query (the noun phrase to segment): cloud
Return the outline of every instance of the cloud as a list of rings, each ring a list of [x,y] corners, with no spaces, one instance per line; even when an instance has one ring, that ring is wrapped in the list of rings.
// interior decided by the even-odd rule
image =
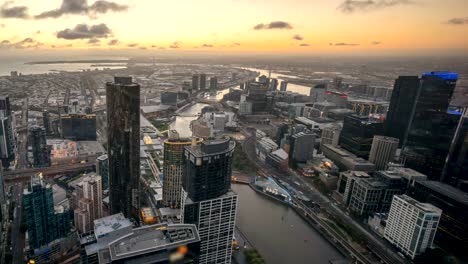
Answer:
[[[114,46],[119,44],[121,42],[117,39],[113,39],[111,40],[106,44],[109,46]]]
[[[63,0],[61,6],[57,9],[46,11],[35,16],[36,19],[57,18],[67,14],[78,15],[88,15],[94,18],[99,14],[104,14],[108,12],[120,12],[127,11],[129,7],[126,5],[121,5],[114,2],[107,1],[101,0],[97,1],[89,6],[87,0]]]
[[[24,6],[12,6],[10,5],[14,2],[12,1],[7,1],[1,6],[0,11],[0,17],[5,18],[12,18],[25,19],[29,18],[28,9],[28,7]]]
[[[236,42],[232,44],[235,46],[240,46],[242,44],[240,43]]]
[[[35,33],[35,35],[38,35],[42,33],[40,30],[37,30]]]
[[[302,43],[298,46],[303,47],[309,47],[310,45],[306,43]]]
[[[374,41],[370,43],[373,45],[379,45],[383,43],[380,41]]]
[[[128,46],[127,47],[133,48],[138,46],[140,44],[136,43],[130,43],[126,45]]]
[[[5,28],[7,26],[4,24],[0,24],[0,28]]]
[[[29,37],[14,43],[9,40],[4,40],[0,42],[0,47],[3,48],[12,48],[19,49],[36,48],[40,47],[44,45],[44,43],[36,41],[36,40],[30,37]]]
[[[140,50],[147,50],[147,47],[139,47]]]
[[[353,13],[359,11],[368,11],[382,9],[395,6],[402,5],[409,5],[415,3],[411,0],[346,0],[340,4],[337,9],[345,13]]]
[[[100,46],[101,42],[101,40],[96,38],[92,38],[88,40],[87,43],[90,46]]]
[[[210,48],[215,47],[211,44],[204,44],[200,46],[203,48]]]
[[[71,44],[65,44],[67,45],[62,45],[58,46],[54,45],[51,45],[51,48],[66,48],[74,46]]]
[[[345,43],[341,42],[339,43],[329,43],[330,46],[358,46],[361,44],[351,43]]]
[[[304,40],[304,37],[298,34],[295,34],[292,38],[295,40],[301,41]]]
[[[455,25],[467,25],[468,23],[468,17],[465,17],[461,18],[453,18],[447,21],[446,24]]]
[[[168,47],[172,49],[176,49],[180,48],[180,43],[177,41],[174,42]]]
[[[83,39],[102,38],[106,38],[110,36],[112,32],[107,26],[107,25],[102,23],[95,25],[89,26],[85,24],[80,24],[76,25],[73,29],[67,29],[57,32],[57,38],[67,39],[68,40]]]
[[[155,45],[151,45],[151,48],[157,48],[159,46]]]
[[[165,50],[167,48],[163,47],[158,47],[158,50]]]
[[[267,24],[265,24],[261,23],[256,25],[253,29],[256,30],[260,30],[279,29],[293,29],[293,27],[290,23],[282,21],[274,21]]]

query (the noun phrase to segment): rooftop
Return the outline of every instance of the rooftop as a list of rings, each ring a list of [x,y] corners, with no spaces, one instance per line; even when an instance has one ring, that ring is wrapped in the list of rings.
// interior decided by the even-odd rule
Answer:
[[[424,181],[420,182],[420,184],[428,188],[440,193],[446,196],[464,204],[468,207],[468,193],[462,191],[450,185],[446,184],[436,181]]]
[[[405,195],[395,195],[395,197],[403,200],[406,202],[427,213],[442,213],[442,210],[435,206],[431,204],[427,203],[421,203],[418,201],[414,199],[409,196]]]
[[[164,224],[156,224],[158,225],[147,226],[135,229],[133,229],[133,233],[120,238],[110,244],[109,247],[110,259],[113,261],[164,249],[171,247],[171,248],[184,245],[191,243],[200,241],[200,239],[195,225],[183,224],[170,225]]]
[[[130,220],[124,217],[123,213],[119,213],[117,214],[111,215],[106,217],[94,220],[94,228],[95,236],[99,238],[100,237],[104,235],[119,229],[132,226],[132,224]]]

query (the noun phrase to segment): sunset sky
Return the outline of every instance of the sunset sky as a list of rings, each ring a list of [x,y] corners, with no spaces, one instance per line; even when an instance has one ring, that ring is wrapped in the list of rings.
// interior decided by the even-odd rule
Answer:
[[[468,51],[468,0],[275,0],[114,0],[110,1],[78,0],[17,0],[0,2],[0,50],[103,49],[174,50],[240,51],[350,53],[348,52],[409,51],[440,50],[447,51]]]

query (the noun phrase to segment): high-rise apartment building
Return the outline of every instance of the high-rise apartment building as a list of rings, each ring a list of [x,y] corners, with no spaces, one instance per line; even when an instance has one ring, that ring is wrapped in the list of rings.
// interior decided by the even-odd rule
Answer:
[[[24,212],[23,216],[25,220],[29,241],[29,245],[34,249],[47,244],[56,239],[61,238],[68,234],[70,226],[69,212],[62,206],[54,206],[52,185],[43,182],[41,176],[36,175],[31,180],[31,181],[24,190],[23,195],[23,208]]]
[[[49,167],[51,164],[51,147],[47,145],[46,137],[44,128],[37,126],[32,126],[29,131],[30,135],[30,142],[32,149],[33,162],[33,166],[37,168],[40,167]]]
[[[202,73],[202,75],[201,73],[199,77],[200,79],[200,90],[206,90],[207,86],[206,87],[207,82],[207,78],[206,74]]]
[[[75,189],[73,195],[77,202],[77,208],[74,209],[74,214],[75,226],[82,234],[93,230],[93,221],[102,217],[103,216],[102,207],[102,184],[101,177],[95,173],[90,173],[83,176],[80,180],[80,182],[75,185]]]
[[[170,130],[168,139],[164,143],[164,156],[163,171],[164,175],[163,184],[163,194],[162,201],[163,205],[173,208],[180,208],[181,204],[182,180],[184,169],[183,155],[185,146],[188,146],[192,144],[192,140],[188,138],[181,138],[176,130]]]
[[[210,78],[210,90],[212,90],[213,91],[218,89],[218,80],[216,76],[214,76]]]
[[[107,115],[108,156],[109,164],[109,191],[110,213],[113,214],[121,212],[129,218],[139,219],[140,197],[140,86],[132,81],[132,77],[115,77],[114,82],[110,82],[106,84]]]
[[[183,197],[184,204],[183,208],[184,212],[184,222],[197,225],[200,235],[201,242],[200,247],[200,263],[230,263],[232,252],[232,241],[235,225],[237,202],[238,196],[230,189],[232,169],[232,162],[235,143],[228,138],[222,138],[213,140],[205,141],[198,145],[194,145],[185,147],[184,157],[186,169],[184,174],[183,183],[184,190]]]
[[[102,184],[102,189],[104,190],[108,189],[109,177],[109,166],[108,155],[106,154],[98,157],[96,161],[96,170],[97,174],[101,176]]]
[[[430,204],[425,203],[421,203],[414,199],[406,195],[395,195],[391,206],[384,234],[384,237],[403,252],[407,256],[412,259],[419,255],[423,254],[427,248],[432,248],[432,246],[437,229],[441,216],[442,211],[438,208]]]
[[[341,147],[349,151],[359,157],[366,159],[369,157],[374,135],[380,135],[383,131],[383,123],[378,120],[374,120],[369,117],[364,117],[355,115],[351,115],[344,118],[343,128],[340,135],[339,144]]]
[[[439,180],[449,151],[450,145],[461,115],[447,113],[450,100],[456,85],[458,78],[458,74],[450,72],[429,72],[422,75],[413,106],[411,112],[409,112],[410,120],[403,143],[402,152],[402,159],[407,167],[417,170],[425,174],[431,179],[435,179]]]
[[[376,170],[386,170],[388,163],[394,160],[398,148],[399,140],[395,138],[383,136],[374,136],[370,153],[369,161],[376,165]]]
[[[192,91],[196,91],[199,90],[199,86],[200,78],[198,74],[194,74],[192,77],[192,87],[191,85]]]
[[[282,81],[280,85],[280,91],[287,91],[287,87],[288,83],[287,81]]]

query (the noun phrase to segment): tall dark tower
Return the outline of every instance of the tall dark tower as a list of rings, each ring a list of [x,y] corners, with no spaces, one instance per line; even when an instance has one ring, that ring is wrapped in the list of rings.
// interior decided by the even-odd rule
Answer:
[[[423,74],[416,94],[411,112],[409,112],[409,124],[403,140],[402,156],[406,166],[425,174],[431,179],[439,180],[441,176],[447,155],[460,118],[458,115],[447,113],[450,100],[456,85],[458,74],[451,72],[429,72]]]
[[[399,147],[403,144],[404,137],[410,121],[410,116],[415,100],[419,86],[420,80],[418,76],[399,76],[395,81],[388,112],[385,122],[385,135],[391,137],[399,139]]]
[[[200,90],[205,90],[206,88],[207,77],[206,74],[202,74],[204,73],[200,74]]]
[[[128,218],[139,219],[140,196],[140,147],[139,143],[140,125],[140,86],[132,81],[132,77],[115,77],[114,82],[110,82],[106,84],[107,115],[107,122],[109,177],[110,214],[116,214],[121,212]]]

